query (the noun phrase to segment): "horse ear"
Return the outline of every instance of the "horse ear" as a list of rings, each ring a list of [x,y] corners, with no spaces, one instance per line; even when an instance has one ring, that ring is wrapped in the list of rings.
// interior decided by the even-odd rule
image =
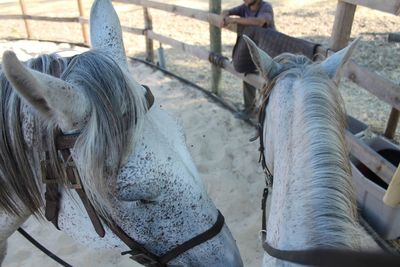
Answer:
[[[268,54],[259,48],[257,46],[248,36],[244,35],[242,37],[245,41],[250,52],[250,54],[254,63],[261,74],[265,79],[270,80],[276,76],[276,74],[278,74],[282,68],[280,64],[275,62]]]
[[[332,79],[338,84],[340,80],[341,70],[346,63],[347,63],[360,39],[361,38],[357,38],[346,47],[330,56],[321,63],[321,66],[329,76]]]
[[[91,9],[90,18],[90,30],[91,44],[93,48],[102,50],[107,52],[119,65],[127,70],[128,68],[124,46],[122,32],[120,22],[117,14],[115,10],[112,5],[110,0],[96,0],[93,4]]]
[[[62,80],[27,68],[19,61],[14,52],[10,51],[5,51],[3,55],[3,68],[5,76],[12,86],[18,93],[23,98],[35,109],[41,114],[57,123],[62,130],[75,130],[83,120],[89,109],[85,96],[72,85]]]

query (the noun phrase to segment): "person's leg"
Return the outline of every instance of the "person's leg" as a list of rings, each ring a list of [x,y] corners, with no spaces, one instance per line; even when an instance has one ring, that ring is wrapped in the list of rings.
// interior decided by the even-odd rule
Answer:
[[[256,96],[256,91],[257,91],[255,87],[243,81],[243,88],[244,106],[244,110],[235,113],[234,115],[235,117],[243,120],[247,120],[255,117],[256,115],[256,108],[255,104]]]
[[[246,112],[250,114],[254,112],[255,110],[256,91],[257,91],[255,87],[251,85],[244,81],[243,82],[243,90],[244,104],[244,108]]]

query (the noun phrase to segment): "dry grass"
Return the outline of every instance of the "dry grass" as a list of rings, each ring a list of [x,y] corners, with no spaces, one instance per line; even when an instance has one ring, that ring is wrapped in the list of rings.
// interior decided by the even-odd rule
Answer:
[[[357,63],[368,68],[398,84],[400,83],[400,44],[386,42],[388,33],[398,31],[399,17],[358,6],[352,30],[352,37],[361,36],[362,41],[353,57]],[[289,0],[279,1],[271,1],[274,6],[277,26],[279,30],[287,34],[327,45],[329,40],[335,15],[336,1],[328,0]],[[344,81],[340,89],[346,102],[348,113],[368,123],[375,132],[383,133],[391,107],[350,82]],[[209,25],[192,19],[156,10],[151,10],[153,21],[154,31],[184,42],[208,48],[209,44]],[[168,69],[206,88],[210,88],[210,63],[198,59],[173,48],[164,46]],[[30,22],[34,38],[60,40],[72,42],[83,42],[80,24],[68,23]],[[77,2],[69,0],[25,0],[29,14],[52,16],[78,16]],[[123,25],[140,28],[144,27],[142,7],[115,3],[116,9]],[[221,96],[240,106],[242,101],[241,82],[236,77],[224,72],[221,82]],[[26,36],[23,21],[7,20],[0,24],[0,39],[11,36],[24,38]],[[130,34],[124,34],[125,44],[128,55],[142,57],[145,50],[143,37]],[[11,1],[2,0],[0,4],[0,14],[21,14],[17,0]],[[223,44],[223,54],[229,57],[236,38],[234,33],[224,30],[222,34]],[[204,10],[208,10],[208,1],[204,0],[187,1],[179,0],[168,0],[163,2],[187,6]],[[227,0],[222,3],[223,8],[228,8],[240,3],[241,1]],[[92,0],[82,0],[88,15]],[[397,127],[396,139],[400,141],[400,127]],[[156,42],[155,47],[160,47]]]

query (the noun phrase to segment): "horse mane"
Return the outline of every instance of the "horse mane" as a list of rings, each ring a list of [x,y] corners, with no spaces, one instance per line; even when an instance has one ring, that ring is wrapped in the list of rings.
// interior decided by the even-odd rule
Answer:
[[[28,61],[27,66],[47,74],[55,75],[54,70],[51,66],[54,61],[59,62],[58,76],[63,80],[75,85],[84,93],[90,104],[91,113],[86,119],[72,152],[83,185],[90,200],[97,210],[107,219],[111,214],[111,205],[116,185],[116,178],[119,169],[132,151],[136,141],[140,136],[142,121],[147,108],[145,99],[139,85],[130,76],[128,72],[120,68],[114,60],[101,51],[92,50],[74,57],[67,63],[66,59],[53,55],[43,55],[38,58]],[[40,208],[43,204],[40,179],[42,175],[37,170],[39,162],[30,162],[37,151],[27,151],[21,126],[20,109],[25,104],[10,86],[3,73],[1,73],[1,105],[0,109],[1,115],[2,136],[0,142],[0,207],[13,214],[20,215],[24,207],[36,214],[40,214]],[[41,144],[50,152],[51,163],[57,171],[59,177],[66,183],[57,153],[54,148],[53,132],[57,127],[57,122],[45,120],[39,116],[35,116],[37,125],[45,125],[39,129],[46,132],[47,140]],[[37,131],[38,137],[43,135]]]
[[[302,142],[306,142],[303,153],[310,156],[310,177],[302,177],[302,182],[304,195],[296,196],[304,199],[304,212],[309,224],[306,228],[311,230],[307,238],[310,247],[328,246],[356,248],[362,245],[362,236],[358,223],[353,185],[351,181],[351,169],[349,155],[345,140],[345,131],[346,121],[344,103],[336,84],[328,76],[319,64],[314,64],[304,56],[283,54],[273,59],[283,65],[286,70],[274,79],[269,86],[274,86],[280,81],[290,76],[296,78],[292,90],[303,90],[302,108],[297,112],[303,119],[301,132],[306,137]]]
[[[26,209],[39,216],[43,201],[41,192],[40,175],[36,164],[30,160],[35,158],[32,150],[27,149],[27,145],[24,139],[23,127],[22,123],[21,112],[26,106],[7,80],[3,71],[0,68],[0,124],[1,128],[0,145],[0,209],[17,216],[21,216],[26,213]],[[61,70],[66,68],[67,61],[54,54],[42,55],[26,62],[27,67],[47,74],[55,76],[54,69]],[[39,125],[38,119],[35,119],[34,125]],[[53,67],[58,62],[58,68]]]

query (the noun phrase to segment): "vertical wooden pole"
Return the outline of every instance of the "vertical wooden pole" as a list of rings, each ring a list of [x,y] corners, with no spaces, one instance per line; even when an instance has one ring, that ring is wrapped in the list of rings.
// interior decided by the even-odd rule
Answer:
[[[210,24],[210,51],[218,55],[221,55],[222,50],[221,39],[221,29],[215,26]],[[221,78],[221,68],[213,64],[211,66],[212,75],[211,86],[212,92],[213,92],[218,95],[219,93],[219,85]],[[221,12],[221,0],[209,0],[209,9],[210,13],[218,14],[218,16]]]
[[[329,46],[332,50],[337,51],[345,47],[347,44],[350,38],[352,26],[356,9],[357,6],[349,3],[343,2],[339,0],[337,5],[335,19]]]
[[[150,62],[154,63],[154,49],[153,40],[147,37],[147,33],[145,36],[146,42],[146,60]],[[149,12],[148,8],[143,7],[144,15],[145,30],[150,32],[153,28],[152,22],[152,18]]]
[[[80,22],[81,26],[83,39],[85,44],[89,44],[88,29],[88,25],[87,25],[82,21]],[[79,12],[80,19],[83,19],[85,15],[85,14],[81,0],[77,0],[77,1]]]
[[[387,125],[386,130],[384,135],[388,138],[392,140],[395,135],[396,129],[399,121],[400,115],[400,111],[394,108],[392,108]]]
[[[24,22],[27,35],[27,39],[31,39],[32,36],[29,24],[27,20],[27,19],[24,18]],[[21,10],[22,14],[23,15],[25,16],[27,12],[26,13],[26,8],[24,0],[19,0]]]

